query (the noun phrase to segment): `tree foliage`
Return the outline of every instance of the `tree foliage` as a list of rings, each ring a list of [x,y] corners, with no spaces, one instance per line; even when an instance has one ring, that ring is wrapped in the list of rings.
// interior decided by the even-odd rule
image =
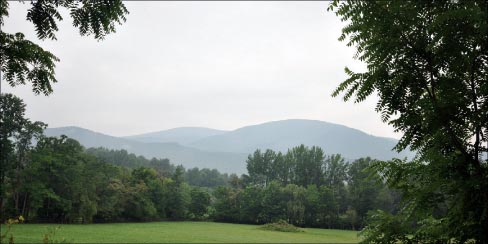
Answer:
[[[360,159],[348,163],[339,155],[326,156],[320,148],[301,145],[291,149],[284,155],[271,150],[257,151],[248,157],[250,176],[221,174],[216,170],[194,168],[189,170],[174,165],[167,159],[149,159],[131,154],[124,150],[112,150],[101,148],[84,149],[76,140],[66,137],[44,137],[42,133],[46,125],[40,122],[30,122],[25,116],[25,106],[21,99],[9,94],[1,95],[2,105],[2,126],[0,130],[2,153],[0,157],[2,164],[2,196],[0,204],[1,218],[23,215],[30,222],[89,223],[93,222],[175,220],[213,220],[239,223],[262,224],[283,220],[294,225],[302,226],[349,229],[362,228],[367,211],[379,209],[391,214],[392,192],[383,184],[375,181],[379,176],[370,179],[365,169],[374,161],[368,158]],[[262,172],[256,170],[267,169]]]
[[[148,159],[129,154],[124,150],[110,150],[101,148],[85,150],[76,140],[62,136],[58,138],[42,136],[46,125],[41,122],[32,122],[25,117],[25,105],[21,99],[11,94],[2,94],[0,97],[1,113],[0,117],[1,175],[0,221],[10,217],[22,215],[30,222],[55,222],[82,223],[116,221],[145,221],[165,218],[178,219],[197,219],[208,218],[208,208],[210,204],[208,189],[197,186],[189,186],[184,179],[185,169],[180,166],[176,167],[166,159]],[[213,172],[213,175],[201,175],[201,181],[210,181],[206,177],[224,178],[217,170],[202,169],[202,172]]]
[[[269,149],[265,151],[257,150],[248,157],[247,163],[249,174],[241,177],[241,184],[233,184],[219,187],[214,193],[215,203],[215,213],[214,218],[219,221],[256,224],[270,223],[280,220],[284,220],[293,225],[313,227],[350,229],[359,229],[364,227],[367,215],[373,210],[380,210],[390,214],[397,211],[396,207],[398,196],[397,192],[391,190],[383,183],[378,181],[381,177],[369,168],[376,161],[370,158],[361,158],[352,162],[347,162],[339,155],[326,156],[320,148],[301,145],[290,149],[286,154],[277,153]],[[285,175],[279,172],[287,172]]]
[[[64,1],[50,0],[31,1],[31,7],[28,11],[26,19],[34,24],[37,36],[41,40],[49,39],[56,40],[55,34],[58,30],[57,22],[64,20],[58,9],[65,8],[68,10],[73,21],[73,25],[79,29],[80,35],[92,35],[98,40],[103,40],[106,35],[115,32],[115,25],[126,21],[125,16],[129,13],[121,0],[110,1],[82,1],[68,0]],[[1,31],[0,36],[1,49],[0,47],[1,70],[8,84],[12,86],[22,85],[28,82],[32,83],[33,93],[38,94],[42,93],[48,96],[52,91],[52,83],[57,82],[55,75],[55,63],[60,60],[53,54],[48,51],[46,51],[36,44],[24,38],[24,34],[20,33],[11,34]],[[0,26],[4,26],[4,18],[9,15],[8,9],[9,3],[7,0],[0,0]]]
[[[460,1],[333,1],[329,8],[347,23],[339,40],[344,41],[348,38],[347,45],[357,47],[356,57],[367,65],[366,72],[354,72],[346,68],[347,79],[334,91],[333,96],[343,95],[344,100],[362,101],[372,94],[380,96],[376,108],[383,120],[404,134],[395,149],[402,150],[409,146],[418,152],[416,161],[408,163],[397,160],[387,163],[379,163],[376,167],[394,187],[401,189],[405,197],[405,214],[399,214],[400,222],[415,221],[419,223],[443,223],[448,239],[463,242],[470,239],[480,243],[488,243],[488,167],[486,159],[488,136],[488,2],[472,0]],[[386,232],[378,235],[386,240],[392,236]],[[402,234],[407,237],[411,234],[413,230]],[[441,214],[440,208],[445,208]],[[385,229],[377,228],[379,232]]]
[[[10,94],[0,94],[0,153],[0,210],[2,214],[7,192],[11,193],[16,208],[20,210],[20,199],[23,197],[20,191],[22,187],[21,182],[22,172],[26,167],[31,156],[30,152],[32,148],[32,139],[39,139],[42,135],[43,131],[47,125],[38,121],[32,122],[25,117],[25,105],[21,99]],[[22,208],[23,213],[26,208]]]

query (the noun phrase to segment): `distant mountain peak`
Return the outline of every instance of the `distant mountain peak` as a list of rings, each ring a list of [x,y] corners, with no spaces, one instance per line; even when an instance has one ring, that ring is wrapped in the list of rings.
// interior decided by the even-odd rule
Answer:
[[[396,139],[373,136],[359,130],[347,127],[343,125],[317,120],[297,119],[289,119],[267,122],[243,127],[230,131],[219,130],[201,127],[181,127],[155,132],[125,137],[119,137],[111,136],[75,126],[71,126],[46,129],[45,134],[49,136],[57,136],[64,134],[79,141],[86,147],[103,147],[111,149],[125,149],[132,153],[150,158],[169,158],[173,164],[182,164],[186,167],[216,168],[223,172],[232,173],[245,173],[245,162],[248,155],[258,149],[270,149],[277,151],[285,152],[289,149],[302,144],[306,146],[320,146],[326,154],[340,154],[347,159],[355,159],[368,156],[376,159],[385,160],[393,158],[413,157],[413,153],[409,151],[398,153],[392,150],[397,143]]]
[[[392,150],[397,141],[395,139],[379,137],[370,135],[362,131],[338,124],[318,120],[296,119],[273,121],[255,125],[247,126],[222,134],[204,138],[189,145],[198,149],[212,151],[217,149],[227,152],[250,152],[256,149],[270,149],[285,152],[290,148],[302,144],[309,146],[319,146],[328,154],[339,153],[346,157],[351,159],[368,156],[375,158],[384,160],[396,157],[412,156],[410,152],[405,152],[399,154]]]

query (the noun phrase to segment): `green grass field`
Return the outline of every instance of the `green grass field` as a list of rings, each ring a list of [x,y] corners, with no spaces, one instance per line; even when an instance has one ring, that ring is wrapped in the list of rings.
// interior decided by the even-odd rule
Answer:
[[[261,230],[255,225],[232,224],[208,222],[152,222],[150,223],[130,223],[96,224],[77,225],[73,224],[66,225],[44,224],[21,224],[12,226],[12,231],[15,243],[37,243],[42,242],[43,237],[49,227],[61,226],[56,232],[54,240],[61,240],[64,238],[68,241],[79,243],[162,243],[166,242],[181,243],[266,243],[355,243],[359,241],[356,231],[334,230],[306,228],[304,232],[292,233]],[[2,224],[2,234],[5,230]]]

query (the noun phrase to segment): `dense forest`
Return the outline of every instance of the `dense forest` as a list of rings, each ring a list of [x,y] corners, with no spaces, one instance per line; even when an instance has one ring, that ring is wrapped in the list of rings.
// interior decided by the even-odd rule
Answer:
[[[379,176],[366,170],[374,160],[367,158],[362,158],[348,163],[339,155],[325,156],[321,148],[315,147],[309,148],[302,145],[291,149],[285,155],[269,150],[263,152],[257,151],[247,159],[247,165],[249,174],[230,182],[229,186],[220,186],[214,191],[212,204],[215,211],[213,218],[218,221],[259,224],[285,220],[292,224],[299,226],[328,228],[357,229],[364,226],[368,211],[378,209],[390,212],[395,212],[400,195],[388,189],[381,181]]]
[[[182,166],[176,166],[167,159],[149,159],[129,153],[125,150],[111,150],[103,148],[85,148],[76,140],[66,137],[47,137],[42,134],[46,126],[43,122],[32,122],[24,117],[25,107],[21,99],[9,94],[2,95],[3,117],[6,122],[2,128],[2,192],[1,207],[3,219],[21,215],[29,222],[85,223],[102,222],[173,220],[211,220],[227,222],[261,224],[281,220],[285,220],[295,225],[315,227],[357,229],[362,227],[368,211],[378,209],[394,212],[399,195],[387,188],[376,175],[365,170],[374,161],[369,158],[362,158],[348,163],[339,155],[326,156],[321,148],[301,145],[291,149],[286,153],[257,150],[247,158],[248,175],[222,174],[214,169],[186,169]]]

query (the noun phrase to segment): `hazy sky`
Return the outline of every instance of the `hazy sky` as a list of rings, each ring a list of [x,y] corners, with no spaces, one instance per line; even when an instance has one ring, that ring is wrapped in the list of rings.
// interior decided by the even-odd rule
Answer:
[[[184,126],[199,126],[230,130],[244,126],[277,120],[297,118],[321,120],[341,124],[380,136],[399,137],[391,127],[381,122],[380,116],[373,110],[377,99],[373,97],[362,103],[344,102],[338,97],[332,98],[331,93],[346,77],[343,70],[346,65],[356,71],[364,70],[364,65],[352,58],[355,50],[337,39],[344,24],[332,13],[326,11],[329,2],[148,2],[125,2],[130,13],[125,24],[117,27],[117,32],[108,36],[104,41],[98,42],[92,37],[80,37],[68,14],[64,12],[64,21],[59,23],[58,41],[40,41],[36,38],[33,25],[25,20],[29,3],[10,2],[9,15],[2,30],[9,32],[24,32],[26,37],[52,52],[61,59],[56,68],[56,75],[59,82],[54,85],[54,93],[48,97],[42,95],[34,96],[29,85],[10,89],[3,82],[2,89],[20,96],[27,103],[27,117],[48,123],[50,127],[74,125],[116,136],[129,135]]]

